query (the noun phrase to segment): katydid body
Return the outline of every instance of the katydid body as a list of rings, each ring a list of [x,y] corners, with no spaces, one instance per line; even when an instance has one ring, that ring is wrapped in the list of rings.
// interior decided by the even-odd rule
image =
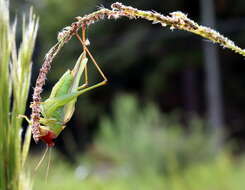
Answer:
[[[83,73],[88,60],[83,52],[80,56],[73,70],[69,70],[65,72],[58,82],[54,86],[48,99],[44,101],[41,105],[41,112],[43,117],[40,120],[41,125],[40,130],[40,135],[41,133],[40,139],[46,142],[50,146],[54,146],[53,139],[56,138],[65,127],[65,125],[71,118],[74,112],[75,106],[76,101],[78,96],[90,89],[79,90],[79,84],[81,77]]]
[[[35,136],[35,141],[42,140],[50,147],[55,145],[53,141],[57,137],[66,126],[66,123],[70,120],[74,112],[75,108],[75,104],[77,100],[77,97],[86,92],[93,89],[106,84],[107,79],[103,73],[90,52],[86,46],[85,39],[85,29],[83,26],[82,31],[82,40],[78,34],[76,35],[78,39],[81,43],[83,48],[83,52],[78,59],[73,69],[71,70],[67,70],[55,85],[52,89],[51,93],[48,99],[41,103],[40,109],[42,117],[39,120],[41,125],[38,129],[39,134]],[[103,81],[89,87],[88,86],[87,64],[88,60],[86,53],[90,57],[92,62],[104,80]],[[84,72],[85,74],[85,82],[83,85],[79,86],[81,78]],[[25,118],[29,123],[32,127],[32,120],[30,120],[25,116],[20,116]]]
[[[86,50],[79,57],[75,66],[72,71],[69,70],[63,74],[63,75],[53,88],[51,92],[50,97],[41,104],[41,112],[43,117],[40,120],[41,125],[40,130],[40,135],[41,133],[40,139],[44,141],[49,147],[54,145],[53,139],[55,139],[66,126],[66,124],[71,118],[74,112],[75,108],[75,104],[77,100],[77,97],[86,92],[93,89],[103,85],[106,83],[106,80],[103,81],[90,87],[87,87],[87,62],[88,60],[86,56]],[[84,71],[85,71],[85,83],[79,87],[79,82]]]

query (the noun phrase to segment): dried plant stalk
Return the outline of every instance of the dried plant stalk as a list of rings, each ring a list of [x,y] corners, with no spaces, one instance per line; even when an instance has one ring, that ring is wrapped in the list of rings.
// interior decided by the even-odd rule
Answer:
[[[192,20],[188,18],[185,14],[179,11],[171,13],[169,16],[165,16],[157,12],[153,11],[149,11],[139,10],[130,6],[126,6],[121,3],[117,2],[112,4],[111,7],[113,9],[100,8],[99,10],[85,16],[81,17],[80,16],[76,17],[77,21],[66,27],[58,34],[58,43],[50,49],[46,56],[38,77],[36,83],[34,90],[32,106],[32,112],[31,119],[33,123],[32,127],[32,131],[34,139],[37,143],[40,133],[39,130],[40,110],[41,94],[44,83],[45,85],[46,76],[51,66],[53,60],[65,43],[67,43],[77,32],[82,26],[86,27],[98,21],[105,19],[117,19],[121,17],[127,17],[130,19],[136,19],[140,18],[151,21],[154,24],[160,24],[164,27],[169,25],[171,30],[175,29],[184,30],[198,35],[210,40],[215,43],[217,43],[224,47],[229,49],[245,57],[245,50],[240,48],[232,41],[222,35],[216,31],[212,29],[198,24]]]
[[[218,32],[210,28],[203,26],[197,24],[197,23],[190,19],[183,13],[179,11],[170,13],[170,16],[165,16],[159,13],[151,11],[145,11],[139,10],[129,6],[124,6],[123,4],[119,3],[116,3],[112,4],[112,9],[120,12],[130,18],[136,18],[134,19],[140,18],[145,19],[151,21],[155,24],[159,23],[163,26],[170,26],[170,29],[176,29],[188,31],[203,37],[210,40],[215,43],[217,43],[224,47],[232,50],[244,56],[245,56],[245,50],[239,47],[232,41],[222,35]]]
[[[36,143],[37,142],[38,142],[40,135],[39,126],[40,128],[40,122],[39,124],[40,117],[41,107],[40,109],[41,98],[40,94],[42,93],[43,87],[45,83],[46,77],[47,74],[51,67],[51,63],[53,59],[56,55],[63,45],[63,43],[59,42],[57,44],[50,49],[46,56],[43,64],[39,72],[38,79],[37,77],[36,84],[34,90],[33,97],[33,101],[31,106],[32,110],[31,118],[32,124],[31,128],[32,130],[33,137]]]

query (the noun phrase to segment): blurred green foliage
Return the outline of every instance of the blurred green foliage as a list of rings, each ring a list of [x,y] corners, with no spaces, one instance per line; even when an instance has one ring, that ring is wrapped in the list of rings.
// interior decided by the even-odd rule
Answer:
[[[171,111],[179,107],[183,108],[185,101],[183,96],[188,82],[183,82],[186,71],[190,71],[196,74],[193,81],[198,81],[194,86],[195,92],[190,98],[199,97],[198,107],[194,112],[203,113],[203,95],[202,56],[200,40],[182,32],[164,30],[143,21],[130,21],[124,19],[116,21],[107,21],[91,26],[88,30],[88,37],[91,43],[91,51],[109,78],[109,86],[97,90],[90,94],[83,97],[78,103],[76,111],[77,119],[76,127],[81,125],[78,140],[84,139],[84,135],[91,135],[91,127],[96,128],[96,118],[101,117],[100,129],[93,144],[88,147],[88,151],[84,156],[79,158],[80,165],[70,166],[57,156],[52,161],[51,173],[48,178],[48,184],[44,183],[45,174],[37,171],[35,189],[103,189],[154,189],[193,190],[200,189],[207,190],[211,189],[218,190],[240,190],[244,189],[245,166],[244,161],[235,159],[228,153],[216,152],[213,147],[212,136],[205,128],[205,124],[201,120],[196,119],[184,126],[182,121],[178,120],[175,115],[162,114],[161,111]],[[40,16],[40,33],[38,37],[38,57],[40,65],[46,52],[56,41],[56,37],[59,30],[72,23],[75,16],[87,14],[94,10],[96,6],[102,4],[109,6],[112,1],[84,0],[59,1],[55,0],[45,0],[43,1],[33,1],[36,9]],[[235,126],[238,132],[242,122],[237,117],[236,112],[244,113],[243,108],[239,110],[243,100],[244,63],[233,55],[229,56],[226,52],[222,50],[222,71],[227,80],[224,85],[225,97],[228,108],[227,115],[239,123]],[[198,20],[199,13],[198,1],[187,2],[183,0],[149,1],[137,0],[122,2],[143,9],[153,9],[164,13],[181,10],[187,13],[191,18]],[[47,92],[64,71],[74,63],[81,51],[81,46],[74,38],[62,51],[55,61],[44,90]],[[244,16],[244,0],[234,2],[224,1],[216,1],[217,7],[217,15],[221,18],[230,18],[230,16]],[[70,150],[77,150],[71,146],[74,140],[73,135],[65,139],[70,142],[63,146]],[[233,39],[240,42],[239,45],[244,46],[244,34],[240,33],[239,38],[228,35]],[[92,82],[100,80],[91,66],[90,78]],[[135,94],[135,96],[122,95],[113,104],[112,101],[123,91]],[[17,1],[13,9],[20,7],[22,12],[23,1]],[[146,103],[150,101],[158,104],[161,110],[152,103]],[[34,77],[38,72],[39,67],[35,66],[36,71]],[[236,67],[230,63],[236,62]],[[65,135],[69,133],[67,127]],[[114,105],[112,110],[110,104]]]
[[[190,123],[189,129],[188,133],[184,131],[183,127],[177,119],[173,116],[162,115],[156,106],[150,103],[146,103],[142,104],[138,102],[136,97],[128,95],[122,95],[117,98],[113,105],[113,114],[112,118],[104,117],[101,122],[101,131],[95,141],[95,147],[105,155],[120,163],[129,164],[129,168],[135,168],[134,170],[138,172],[143,172],[139,170],[149,167],[157,171],[164,173],[175,168],[168,168],[174,166],[178,169],[196,161],[204,161],[209,159],[213,156],[211,135],[204,131],[204,124],[198,119]]]
[[[81,179],[76,175],[75,168],[67,167],[63,165],[55,165],[55,168],[49,177],[48,184],[44,185],[43,178],[38,178],[35,186],[35,190],[44,189],[50,190],[58,188],[64,190],[71,190],[69,189],[78,190],[82,189],[97,190],[122,190],[126,189],[133,190],[147,190],[151,189],[158,190],[194,190],[198,189],[207,190],[224,190],[222,189],[231,190],[243,190],[245,184],[244,179],[245,175],[244,174],[245,166],[244,162],[237,165],[227,156],[223,155],[214,162],[202,164],[194,165],[182,172],[174,172],[168,176],[160,176],[153,172],[148,172],[147,174],[129,175],[115,175],[112,177],[104,177],[103,174],[90,176],[85,179]],[[118,170],[113,172],[118,174]]]
[[[196,119],[189,128],[196,127],[191,133],[184,133],[179,123],[174,116],[167,116],[160,113],[156,106],[151,103],[144,104],[140,104],[134,96],[124,95],[120,95],[114,102],[113,113],[112,117],[104,116],[101,121],[101,131],[99,132],[94,144],[84,156],[79,158],[81,161],[79,165],[71,166],[64,163],[60,158],[60,156],[53,159],[50,173],[47,184],[43,183],[45,167],[40,171],[36,177],[35,189],[54,189],[58,188],[64,190],[68,189],[111,190],[117,190],[126,189],[133,190],[137,189],[174,190],[193,190],[200,189],[207,190],[211,189],[216,190],[242,190],[245,184],[244,180],[245,174],[245,162],[242,160],[236,160],[227,153],[213,153],[212,143],[208,134],[203,132],[203,125],[201,121]]]

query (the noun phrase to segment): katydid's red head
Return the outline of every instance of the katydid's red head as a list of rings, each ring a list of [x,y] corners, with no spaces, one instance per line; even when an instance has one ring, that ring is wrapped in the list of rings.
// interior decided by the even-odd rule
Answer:
[[[56,144],[52,141],[57,137],[53,132],[49,130],[45,132],[47,133],[39,138],[46,143],[49,147],[52,147]]]

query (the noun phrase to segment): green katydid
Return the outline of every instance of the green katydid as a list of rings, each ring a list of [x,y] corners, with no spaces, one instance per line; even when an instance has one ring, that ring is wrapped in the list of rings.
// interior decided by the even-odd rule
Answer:
[[[88,49],[86,45],[85,38],[85,31],[84,27],[82,31],[83,31],[82,40],[78,34],[76,35],[83,47],[83,53],[79,57],[73,69],[74,70],[67,70],[55,85],[52,90],[50,95],[48,99],[41,103],[41,113],[43,117],[40,118],[40,123],[41,125],[39,129],[40,135],[41,136],[37,138],[42,140],[50,147],[54,146],[53,140],[58,137],[58,136],[65,127],[67,122],[71,119],[75,109],[75,104],[77,100],[77,97],[86,92],[98,87],[106,84],[107,79],[103,73]],[[88,87],[87,60],[88,62],[87,53],[95,66],[104,80],[92,86]],[[85,72],[85,83],[79,87],[79,84],[83,72]],[[31,126],[32,122],[25,116],[22,116],[28,121]]]

